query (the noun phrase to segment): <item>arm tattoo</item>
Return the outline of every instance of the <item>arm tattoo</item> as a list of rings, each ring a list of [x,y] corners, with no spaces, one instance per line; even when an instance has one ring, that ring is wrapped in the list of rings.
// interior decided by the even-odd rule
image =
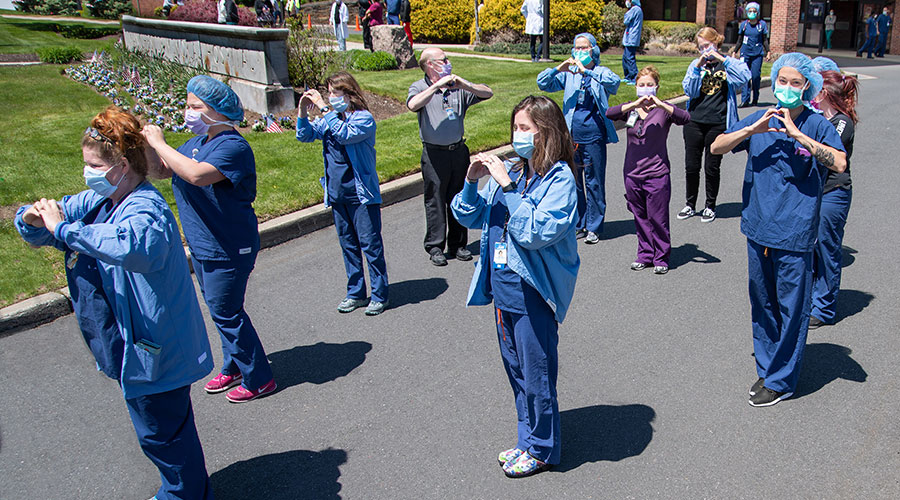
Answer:
[[[834,155],[830,152],[821,147],[817,146],[815,151],[813,155],[820,163],[827,167],[831,167],[834,166]]]

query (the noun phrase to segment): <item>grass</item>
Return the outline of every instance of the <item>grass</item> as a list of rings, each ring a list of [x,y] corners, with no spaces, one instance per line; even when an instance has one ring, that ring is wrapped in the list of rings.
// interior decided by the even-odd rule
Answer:
[[[36,48],[54,46],[75,46],[83,52],[108,49],[115,43],[115,39],[105,38],[89,40],[65,38],[51,29],[52,24],[80,24],[84,26],[95,28],[97,24],[62,21],[48,21],[4,18],[0,16],[0,53],[11,54],[27,54],[34,53]]]
[[[0,306],[66,285],[60,253],[54,250],[31,251],[21,240],[10,221],[16,207],[42,197],[59,197],[85,189],[81,173],[83,163],[79,146],[82,131],[93,116],[110,102],[87,86],[72,81],[60,73],[64,66],[41,65],[37,66],[0,68],[0,109],[4,110],[5,125],[0,128],[0,235]],[[321,143],[301,144],[290,131],[283,134],[246,133],[255,154],[258,174],[257,216],[264,220],[321,202],[322,191],[317,179],[323,174]],[[469,147],[473,152],[489,149],[509,143],[509,112],[521,98],[530,94],[543,94],[536,87],[535,79],[538,73],[551,65],[450,56],[456,73],[472,82],[488,84],[495,92],[494,98],[470,108],[465,122]],[[376,143],[379,177],[383,182],[418,171],[421,151],[416,114],[404,113],[379,122]],[[384,72],[357,72],[356,78],[366,90],[405,102],[409,85],[423,76],[419,70],[397,70]],[[690,57],[639,57],[639,66],[653,63],[662,75],[661,97],[668,98],[681,94],[681,81]],[[634,87],[622,85],[610,101],[611,106],[635,99]],[[155,184],[175,209],[170,183],[164,180]],[[604,57],[603,63],[621,75],[620,57]],[[168,143],[182,145],[191,135],[167,133]],[[562,92],[550,94],[557,102],[561,102]]]

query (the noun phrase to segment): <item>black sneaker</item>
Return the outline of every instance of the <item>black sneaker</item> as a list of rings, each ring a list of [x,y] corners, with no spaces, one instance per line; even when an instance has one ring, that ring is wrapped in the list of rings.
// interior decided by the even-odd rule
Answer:
[[[469,261],[473,258],[472,254],[468,249],[464,248],[459,248],[456,252],[452,252],[450,256],[451,258],[455,258],[461,261]]]
[[[695,215],[694,209],[689,206],[686,206],[676,215],[677,219],[682,220],[689,218]]]
[[[436,266],[445,266],[448,264],[447,259],[444,255],[442,250],[435,248],[430,253],[430,259],[432,264]]]
[[[582,239],[586,237],[588,233],[585,229],[577,229],[575,235],[576,233],[576,239]]]
[[[774,405],[780,401],[788,398],[794,393],[788,392],[778,392],[763,386],[758,392],[750,397],[749,402],[750,405],[756,407],[766,407]]]
[[[826,325],[826,323],[820,319],[814,316],[810,316],[808,329],[811,330],[816,329],[822,326]]]
[[[764,386],[764,379],[760,377],[751,387],[749,391],[749,396],[753,396],[757,394]]]

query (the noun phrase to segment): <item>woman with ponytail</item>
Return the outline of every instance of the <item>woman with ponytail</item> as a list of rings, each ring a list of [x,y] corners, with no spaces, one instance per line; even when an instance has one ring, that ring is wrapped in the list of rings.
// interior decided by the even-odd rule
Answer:
[[[819,219],[818,236],[814,252],[814,277],[809,329],[835,323],[837,297],[840,286],[842,266],[842,242],[852,197],[850,170],[850,158],[852,154],[856,124],[859,120],[855,109],[858,97],[858,82],[855,77],[843,75],[836,71],[822,71],[823,83],[822,89],[812,102],[834,126],[840,137],[847,155],[847,167],[841,174],[829,169],[824,185]]]
[[[66,275],[79,327],[100,371],[120,384],[142,450],[159,469],[162,485],[154,497],[159,500],[177,498],[212,499],[212,493],[194,420],[190,396],[190,385],[210,372],[214,366],[205,327],[182,248],[177,222],[165,199],[145,178],[148,172],[146,144],[137,118],[112,106],[95,117],[82,137],[85,182],[90,189],[57,200],[44,198],[19,209],[14,224],[25,241],[34,246],[53,246],[65,252]]]

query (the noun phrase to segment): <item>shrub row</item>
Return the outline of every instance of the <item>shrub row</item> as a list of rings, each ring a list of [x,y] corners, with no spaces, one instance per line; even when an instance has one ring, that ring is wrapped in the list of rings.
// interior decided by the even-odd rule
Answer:
[[[52,47],[39,47],[35,49],[40,60],[45,63],[58,64],[66,64],[75,61],[81,60],[82,56],[81,50],[76,47],[70,46]]]

